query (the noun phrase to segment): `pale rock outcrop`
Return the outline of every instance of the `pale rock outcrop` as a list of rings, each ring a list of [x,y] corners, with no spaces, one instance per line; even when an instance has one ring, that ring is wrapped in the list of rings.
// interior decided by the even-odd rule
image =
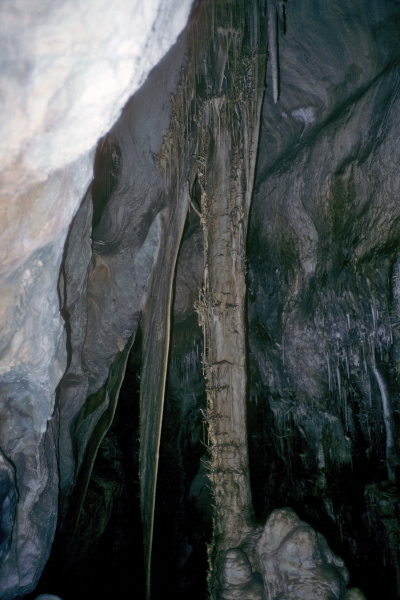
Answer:
[[[257,545],[257,551],[268,600],[311,600],[340,600],[343,596],[349,576],[343,561],[332,552],[323,536],[306,523],[300,520],[294,511],[288,508],[274,510],[267,521]]]
[[[57,428],[50,421],[54,410],[55,390],[67,364],[66,334],[59,308],[57,285],[65,240],[69,226],[90,181],[96,142],[114,123],[126,101],[145,80],[149,72],[171,46],[186,23],[192,0],[176,3],[161,0],[126,2],[122,0],[75,2],[42,0],[33,4],[27,0],[3,3],[0,27],[0,130],[0,214],[1,218],[0,277],[0,406],[1,412],[0,445],[4,453],[4,464],[13,463],[17,483],[5,485],[3,503],[15,507],[16,488],[19,499],[10,550],[4,558],[0,572],[0,596],[4,600],[26,593],[34,587],[49,553],[56,523],[58,490],[56,455]],[[10,529],[8,524],[6,540],[2,547],[8,549]],[[5,466],[6,477],[11,482],[11,467]]]
[[[259,573],[253,573],[248,557],[241,549],[237,548],[228,550],[225,555],[222,571],[222,596],[223,600],[265,600],[264,587]]]
[[[335,555],[330,548],[324,536],[298,517],[291,508],[281,508],[272,512],[261,532],[254,531],[255,553],[252,542],[243,548],[232,548],[225,553],[221,579],[222,600],[365,600],[363,593],[357,588],[346,589],[349,578],[349,574],[342,559]],[[261,574],[253,571],[252,565],[259,569]]]

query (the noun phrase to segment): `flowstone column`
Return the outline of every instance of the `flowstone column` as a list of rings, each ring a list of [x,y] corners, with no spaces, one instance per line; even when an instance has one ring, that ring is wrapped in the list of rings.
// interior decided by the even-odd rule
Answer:
[[[256,46],[252,46],[244,39],[244,23],[239,21],[229,28],[216,26],[216,64],[229,63],[230,87],[224,79],[224,73],[219,73],[221,87],[213,81],[214,93],[203,102],[198,113],[198,175],[192,189],[192,195],[200,203],[204,242],[204,283],[196,308],[204,334],[205,348],[203,360],[207,397],[207,409],[204,416],[208,424],[209,472],[214,498],[213,538],[209,551],[209,588],[211,599],[221,598],[221,576],[224,557],[228,549],[240,547],[252,531],[252,504],[249,476],[246,421],[246,317],[245,313],[246,291],[246,237],[253,184],[263,90],[260,84],[260,73],[264,74],[264,65]]]

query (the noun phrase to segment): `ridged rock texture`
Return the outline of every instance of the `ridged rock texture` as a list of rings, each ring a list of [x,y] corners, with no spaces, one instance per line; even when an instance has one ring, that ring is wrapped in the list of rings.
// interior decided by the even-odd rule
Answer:
[[[5,1],[1,9],[1,97],[0,390],[0,598],[6,600],[51,593],[66,599],[119,596],[267,600],[357,600],[400,597],[399,390],[400,340],[400,5],[394,0],[267,0],[200,0],[194,3],[186,30],[191,2],[61,1]],[[52,554],[38,587],[33,593],[53,545]]]

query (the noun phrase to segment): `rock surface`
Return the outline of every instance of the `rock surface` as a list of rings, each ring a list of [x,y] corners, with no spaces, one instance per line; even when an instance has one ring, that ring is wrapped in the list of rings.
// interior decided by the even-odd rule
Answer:
[[[143,83],[151,69],[175,41],[186,22],[191,2],[181,2],[178,7],[162,1],[125,3],[120,1],[68,3],[62,0],[55,2],[44,0],[34,5],[25,0],[2,5],[0,76],[1,80],[0,205],[1,220],[0,281],[1,288],[0,313],[1,346],[0,385],[2,422],[0,434],[0,445],[7,459],[15,465],[19,499],[11,550],[4,559],[0,573],[0,595],[5,600],[32,589],[48,556],[57,520],[58,489],[56,457],[57,435],[49,422],[54,412],[55,390],[67,365],[67,340],[64,322],[60,315],[57,285],[66,236],[72,219],[92,178],[94,150],[97,141],[113,124],[128,98]]]
[[[59,488],[63,518],[75,506],[83,516],[80,532],[85,530],[83,499],[96,455],[113,418],[123,375],[140,378],[139,367],[130,365],[129,352],[143,353],[134,335],[145,307],[149,324],[158,295],[165,302],[169,275],[159,289],[155,269],[165,239],[170,250],[177,242],[172,226],[166,226],[167,188],[181,192],[179,183],[194,179],[191,169],[198,123],[194,123],[182,149],[182,123],[196,114],[196,94],[205,94],[205,79],[200,72],[193,90],[174,105],[187,48],[183,37],[110,129],[128,98],[183,27],[190,3],[167,3],[75,2],[4,2],[1,26],[1,123],[0,372],[0,499],[2,503],[0,597],[10,600],[32,589],[49,553],[56,524]],[[344,558],[356,584],[373,599],[400,596],[398,503],[400,307],[399,238],[400,11],[395,1],[367,0],[320,2],[278,2],[279,98],[275,104],[269,62],[255,187],[247,242],[248,422],[253,502],[257,521],[262,523],[276,506],[291,505],[317,527]],[[178,260],[170,363],[158,506],[160,528],[167,534],[155,559],[156,576],[168,563],[169,580],[162,579],[163,595],[203,600],[206,586],[198,584],[197,563],[206,571],[206,543],[210,528],[210,493],[193,490],[205,480],[200,460],[209,442],[203,420],[202,341],[192,305],[202,284],[202,236],[195,210],[190,211]],[[259,547],[274,575],[263,575],[270,597],[363,598],[359,590],[344,591],[345,570],[327,547],[324,538],[292,516],[288,545],[277,536],[273,552]],[[238,548],[229,550],[224,576],[229,599],[245,591],[249,598],[263,598],[260,583]],[[133,471],[135,435],[120,417],[121,436],[129,439],[127,454]],[[230,40],[231,28],[217,32],[222,40]],[[96,532],[107,527],[107,510]],[[228,63],[220,84],[230,73]],[[154,360],[164,360],[164,350]]]
[[[273,511],[267,521],[257,545],[257,550],[266,593],[267,600],[280,600],[289,598],[301,600],[339,600],[343,597],[349,576],[343,560],[334,555],[323,536],[319,533],[314,531],[308,524],[300,520],[292,509],[286,508]]]
[[[264,589],[260,574],[253,573],[250,563],[245,553],[239,549],[231,549],[226,552],[224,562],[222,577],[223,600],[265,600]]]

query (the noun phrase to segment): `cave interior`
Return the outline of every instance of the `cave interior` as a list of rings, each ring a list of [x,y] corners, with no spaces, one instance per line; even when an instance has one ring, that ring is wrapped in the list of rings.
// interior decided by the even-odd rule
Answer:
[[[199,0],[193,4],[187,25],[96,144],[90,158],[90,178],[70,219],[58,261],[47,239],[30,253],[29,259],[53,274],[54,308],[63,321],[58,343],[66,358],[62,375],[57,380],[46,428],[32,407],[39,392],[30,381],[42,381],[36,369],[29,377],[29,361],[1,376],[0,481],[0,576],[4,600],[55,594],[64,600],[113,597],[233,600],[350,600],[400,598],[400,143],[400,3],[393,0],[267,0]],[[283,547],[289,520],[295,536]],[[40,292],[34,286],[25,304],[37,293],[40,312]],[[53,327],[45,316],[36,327]],[[34,503],[27,501],[38,488]]]

